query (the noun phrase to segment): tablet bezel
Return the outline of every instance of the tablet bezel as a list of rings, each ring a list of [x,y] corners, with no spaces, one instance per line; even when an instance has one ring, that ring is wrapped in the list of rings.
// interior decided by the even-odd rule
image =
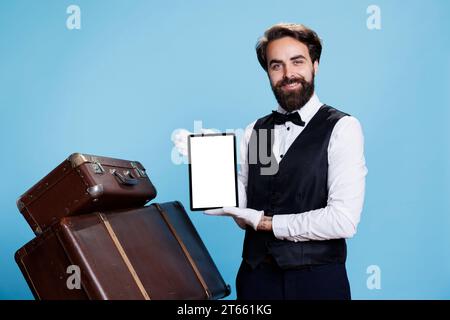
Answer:
[[[221,133],[208,133],[190,134],[188,137],[188,156],[189,178],[189,184],[190,206],[190,211],[202,211],[210,209],[217,209],[223,207],[211,207],[197,208],[193,208],[193,200],[192,179],[191,156],[191,138],[205,137],[212,136],[233,136],[233,150],[234,172],[235,198],[236,207],[240,206],[239,205],[237,173],[237,165],[236,142],[236,136],[234,133],[225,132]]]

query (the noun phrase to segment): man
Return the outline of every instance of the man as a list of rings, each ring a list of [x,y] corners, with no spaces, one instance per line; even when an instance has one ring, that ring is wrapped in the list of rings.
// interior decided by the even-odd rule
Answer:
[[[239,208],[227,208],[205,211],[206,214],[232,216],[240,226],[246,229],[241,265],[236,279],[237,298],[242,300],[253,299],[351,299],[351,294],[345,266],[346,256],[346,239],[354,235],[359,222],[364,200],[366,168],[365,164],[362,128],[357,119],[327,105],[321,103],[314,89],[314,79],[318,71],[322,47],[320,39],[313,30],[298,24],[277,24],[268,29],[255,47],[259,62],[268,75],[273,92],[279,105],[278,109],[250,124],[246,129],[241,145],[241,169],[239,175]],[[266,150],[270,150],[270,162],[263,161]],[[175,138],[175,145],[181,150],[181,138]]]

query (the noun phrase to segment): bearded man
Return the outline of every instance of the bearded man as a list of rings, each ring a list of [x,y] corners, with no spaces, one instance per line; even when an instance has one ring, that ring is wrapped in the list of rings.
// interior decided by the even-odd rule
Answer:
[[[314,79],[318,72],[322,48],[321,40],[314,31],[300,24],[282,24],[271,26],[259,40],[256,47],[258,61],[266,73],[278,104],[277,110],[247,125],[240,147],[241,165],[238,177],[239,207],[206,210],[205,214],[231,216],[245,231],[242,260],[236,279],[237,300],[272,299],[352,299],[345,265],[347,255],[346,238],[352,238],[356,232],[364,202],[366,169],[364,153],[364,140],[361,125],[356,118],[328,105],[321,103],[315,91]],[[178,140],[175,144],[179,150],[187,148]]]

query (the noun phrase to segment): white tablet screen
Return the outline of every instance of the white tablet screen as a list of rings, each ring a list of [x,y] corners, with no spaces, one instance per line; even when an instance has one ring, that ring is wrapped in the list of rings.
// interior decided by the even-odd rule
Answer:
[[[238,206],[237,183],[236,158],[236,149],[235,134],[230,134],[221,133],[217,134],[208,134],[190,135],[188,143],[189,161],[190,196],[191,206],[191,210],[202,210],[214,208],[219,208],[227,206]]]

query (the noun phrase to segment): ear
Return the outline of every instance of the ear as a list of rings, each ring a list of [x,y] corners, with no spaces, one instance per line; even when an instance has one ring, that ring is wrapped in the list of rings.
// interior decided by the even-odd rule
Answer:
[[[313,65],[314,70],[314,74],[316,77],[319,69],[319,62],[316,60]]]

